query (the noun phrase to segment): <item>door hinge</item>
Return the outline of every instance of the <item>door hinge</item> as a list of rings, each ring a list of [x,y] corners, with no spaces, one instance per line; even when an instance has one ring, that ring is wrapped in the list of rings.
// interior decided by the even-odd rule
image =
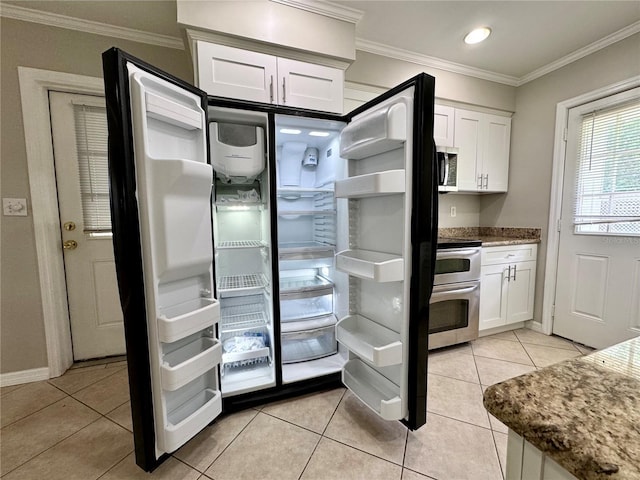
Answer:
[[[568,136],[568,130],[569,129],[565,128],[563,130],[563,141],[566,142],[567,142]]]
[[[551,316],[553,320],[555,317],[555,304],[553,304],[551,308]]]
[[[560,232],[561,232],[561,219],[558,219],[557,222],[557,231]]]

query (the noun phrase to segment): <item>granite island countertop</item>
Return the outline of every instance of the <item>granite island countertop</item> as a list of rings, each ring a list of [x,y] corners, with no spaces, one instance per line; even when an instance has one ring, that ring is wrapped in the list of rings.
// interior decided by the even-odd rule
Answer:
[[[587,480],[640,480],[640,337],[586,356],[570,360],[493,385],[484,392],[484,404],[487,410],[512,430],[550,457],[577,478]]]
[[[482,241],[482,246],[487,247],[494,246],[515,245],[535,243],[540,243],[541,239],[541,229],[536,228],[498,227],[454,227],[450,228],[438,228],[439,236],[450,238],[463,238],[478,239]]]

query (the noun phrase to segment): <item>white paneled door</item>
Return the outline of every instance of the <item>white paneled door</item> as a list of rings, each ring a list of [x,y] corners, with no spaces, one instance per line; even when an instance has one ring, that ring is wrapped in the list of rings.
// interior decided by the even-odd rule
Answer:
[[[566,152],[556,294],[553,333],[596,348],[603,348],[640,334],[640,88],[572,109],[569,114],[568,136]]]
[[[103,97],[50,92],[50,107],[60,219],[62,253],[64,258],[74,360],[80,360],[124,354],[125,346],[122,313],[119,301],[112,242],[109,203],[107,155],[107,132],[105,104]]]

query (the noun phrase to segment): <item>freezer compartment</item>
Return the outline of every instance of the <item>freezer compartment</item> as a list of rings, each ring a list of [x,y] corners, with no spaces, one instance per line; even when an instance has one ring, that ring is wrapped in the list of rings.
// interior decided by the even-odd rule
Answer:
[[[198,298],[166,307],[160,307],[157,321],[159,338],[161,342],[167,343],[171,343],[204,329],[212,326],[220,320],[220,306],[218,301],[213,298]]]
[[[405,192],[405,170],[401,169],[397,169],[360,175],[337,181],[335,185],[335,194],[337,198],[357,198],[395,194],[400,194]]]
[[[269,284],[265,275],[261,273],[254,273],[252,274],[230,275],[218,277],[218,291],[221,298],[237,296],[241,296],[255,294],[259,293],[265,289]]]
[[[342,381],[359,399],[386,420],[400,420],[406,416],[403,410],[400,394],[400,387],[366,364],[360,359],[355,358],[348,361],[345,365],[342,371]]]
[[[366,250],[345,250],[336,254],[336,268],[341,271],[360,278],[371,280],[378,282],[387,282],[402,281],[404,278],[404,261],[402,256]]]
[[[403,100],[399,99],[397,103],[385,105],[354,119],[349,125],[342,130],[340,137],[340,157],[347,159],[361,159],[382,153],[402,147],[407,138],[407,107]]]
[[[361,315],[350,315],[339,321],[336,328],[337,340],[346,347],[364,360],[376,366],[383,366],[396,365],[402,362],[403,348],[399,334]]]
[[[330,315],[333,311],[333,288],[329,287],[322,290],[300,292],[280,295],[280,300],[281,322],[289,322],[316,317]]]
[[[194,391],[189,383],[186,387],[180,400],[183,400],[167,413],[167,422],[164,429],[163,444],[160,448],[166,452],[172,452],[176,450],[188,441],[220,414],[222,410],[222,396],[220,391],[210,388]]]
[[[163,351],[161,369],[162,386],[164,390],[176,390],[218,365],[222,359],[222,345],[218,340],[209,336],[204,331],[172,344],[163,344]]]
[[[317,359],[337,353],[337,344],[335,334],[335,328],[336,320],[333,314],[319,319],[282,324],[281,343],[282,363],[293,363]]]

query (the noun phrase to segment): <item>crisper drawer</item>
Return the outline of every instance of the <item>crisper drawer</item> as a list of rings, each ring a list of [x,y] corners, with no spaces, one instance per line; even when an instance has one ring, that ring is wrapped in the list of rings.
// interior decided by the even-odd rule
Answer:
[[[313,320],[287,323],[282,325],[281,339],[282,359],[282,363],[292,363],[316,359],[337,353],[337,343],[335,333],[336,318],[332,315],[328,316]]]
[[[281,322],[288,322],[317,317],[330,315],[333,311],[333,289],[329,287],[324,289],[313,291],[306,291],[294,293],[284,293],[280,295]]]

